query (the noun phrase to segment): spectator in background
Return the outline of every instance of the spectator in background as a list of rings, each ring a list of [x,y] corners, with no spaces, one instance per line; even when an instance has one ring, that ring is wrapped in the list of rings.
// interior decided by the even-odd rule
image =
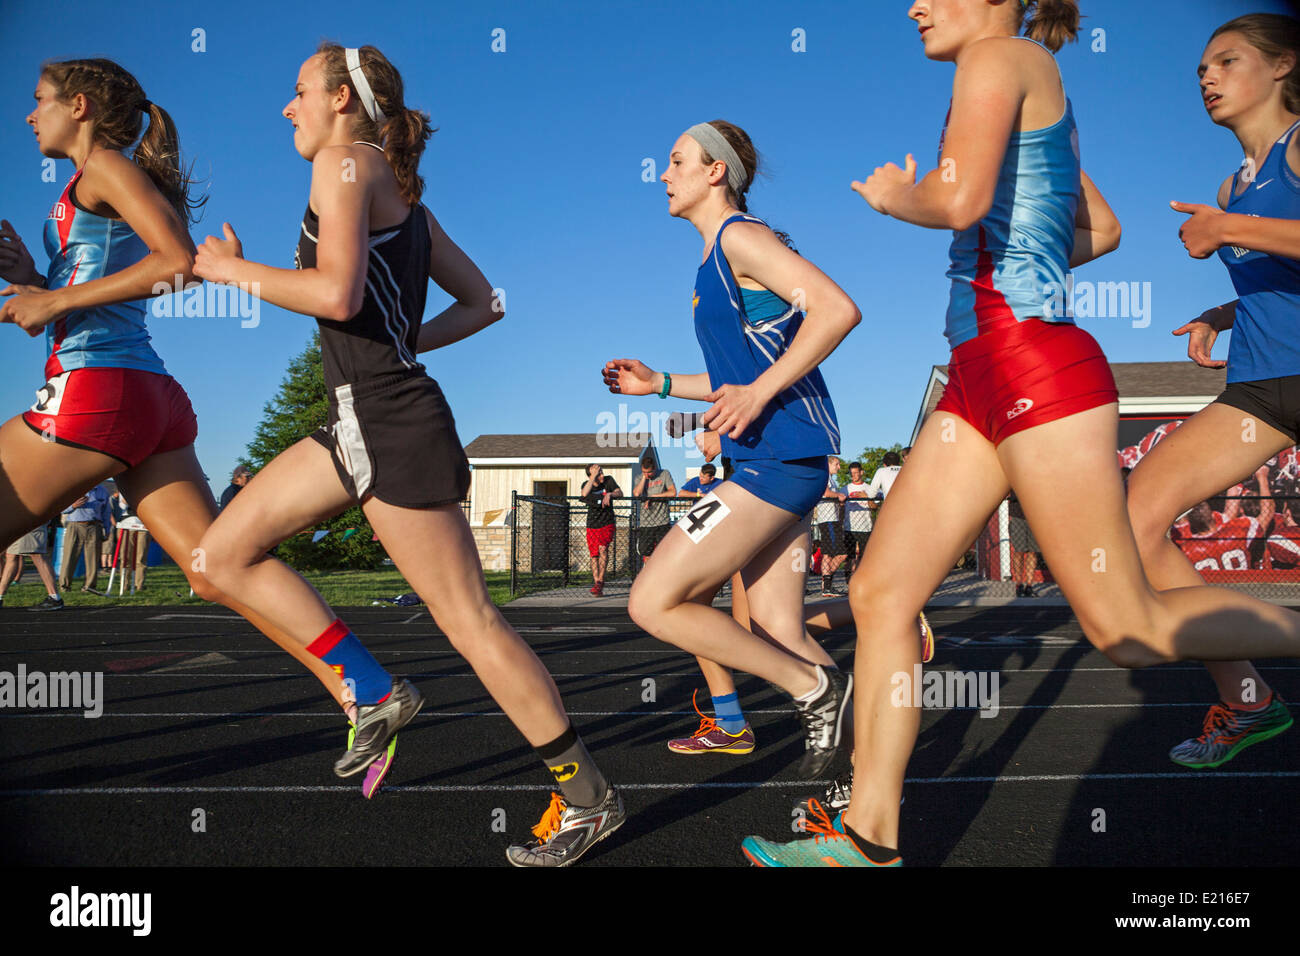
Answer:
[[[858,462],[854,462],[849,465],[850,478],[842,489],[847,498],[844,505],[847,559],[846,575],[850,577],[862,558],[873,526],[869,486],[864,479],[862,465]]]
[[[1016,597],[1035,598],[1039,596],[1036,592],[1034,582],[1038,567],[1038,556],[1037,547],[1018,499],[1013,493],[1008,500],[1008,534],[1012,555],[1011,571],[1013,580],[1016,584]]]
[[[680,497],[700,498],[712,491],[721,484],[721,480],[717,478],[715,466],[710,463],[706,463],[701,467],[699,476],[686,481],[680,491]]]
[[[108,496],[104,509],[105,521],[104,527],[105,532],[100,551],[100,572],[110,572],[114,553],[114,548],[116,537],[116,527],[117,517],[113,503],[118,494],[116,487],[116,482],[112,479],[108,479],[103,483]]]
[[[818,529],[822,583],[823,587],[822,596],[827,597],[836,596],[832,588],[834,574],[846,558],[840,510],[845,497],[838,474],[842,460],[833,455],[828,457],[828,484],[822,499],[813,508],[813,521]]]
[[[129,564],[134,566],[134,589],[138,591],[142,590],[145,582],[150,536],[145,526],[125,497],[118,494],[115,513],[121,541],[117,549],[119,565],[124,581]]]
[[[651,502],[650,499],[672,498],[678,496],[675,484],[667,469],[656,469],[655,459],[648,453],[641,460],[641,476],[633,490],[633,497],[649,503],[642,504],[639,525],[639,550],[643,560],[649,558],[660,541],[665,537],[672,525],[668,503],[664,501]]]
[[[53,568],[47,555],[48,545],[48,527],[42,526],[10,545],[5,554],[3,567],[0,571],[0,606],[2,606],[5,592],[16,577],[21,566],[22,554],[30,557],[47,592],[47,597],[40,603],[28,609],[34,611],[57,610],[65,607],[56,583]]]
[[[624,495],[612,477],[606,475],[597,463],[587,465],[588,479],[580,489],[580,495],[588,506],[586,536],[591,559],[594,583],[590,593],[599,597],[603,592],[603,584],[607,568],[609,551],[616,529],[616,518],[611,499]]]
[[[62,565],[59,578],[59,586],[64,591],[70,590],[72,577],[79,552],[84,559],[85,567],[85,581],[82,589],[83,593],[93,590],[97,582],[100,568],[99,558],[107,517],[108,490],[102,482],[74,501],[73,505],[63,511],[66,518]]]
[[[890,451],[883,456],[881,466],[877,468],[868,487],[868,497],[875,498],[881,503],[885,500],[897,477],[902,465],[902,459],[898,453]]]
[[[235,467],[232,473],[231,483],[220,496],[218,511],[223,510],[229,503],[248,482],[252,475],[251,471],[242,464]]]

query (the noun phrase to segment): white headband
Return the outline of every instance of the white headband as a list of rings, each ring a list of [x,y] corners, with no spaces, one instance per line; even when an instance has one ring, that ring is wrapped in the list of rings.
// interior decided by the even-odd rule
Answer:
[[[370,86],[366,79],[360,63],[359,52],[357,48],[345,48],[345,61],[354,86],[365,110],[372,121],[378,123],[384,120],[385,116],[378,106]]]

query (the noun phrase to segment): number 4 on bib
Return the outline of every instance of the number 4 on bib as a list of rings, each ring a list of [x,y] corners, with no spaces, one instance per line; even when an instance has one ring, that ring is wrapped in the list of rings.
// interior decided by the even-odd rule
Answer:
[[[699,501],[683,518],[679,520],[678,525],[690,538],[696,544],[715,527],[730,513],[730,508],[712,492]]]

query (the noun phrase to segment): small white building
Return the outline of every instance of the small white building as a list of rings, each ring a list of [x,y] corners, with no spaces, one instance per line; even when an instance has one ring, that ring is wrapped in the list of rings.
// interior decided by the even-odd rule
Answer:
[[[562,434],[482,435],[470,442],[465,449],[471,467],[470,520],[485,570],[508,570],[510,546],[508,521],[513,493],[542,497],[576,497],[587,479],[586,468],[593,463],[599,464],[628,497],[639,474],[639,461],[648,452],[658,465],[658,457],[648,433],[570,433]]]

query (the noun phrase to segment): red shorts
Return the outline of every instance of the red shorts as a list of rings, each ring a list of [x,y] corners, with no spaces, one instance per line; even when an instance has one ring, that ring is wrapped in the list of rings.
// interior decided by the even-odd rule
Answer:
[[[596,557],[600,548],[609,545],[613,538],[615,525],[611,524],[603,527],[586,529],[587,540],[590,556]]]
[[[84,368],[67,371],[51,379],[38,393],[38,402],[23,415],[25,423],[51,441],[104,453],[133,468],[151,456],[192,445],[197,435],[197,420],[185,391],[171,376],[124,368]]]
[[[1073,324],[1049,323],[1036,318],[1020,321],[1009,319],[997,322],[985,332],[953,349],[949,367],[949,381],[934,412],[950,412],[968,422],[995,445],[1019,431],[1118,401],[1118,394],[1107,360],[1092,336]]]

